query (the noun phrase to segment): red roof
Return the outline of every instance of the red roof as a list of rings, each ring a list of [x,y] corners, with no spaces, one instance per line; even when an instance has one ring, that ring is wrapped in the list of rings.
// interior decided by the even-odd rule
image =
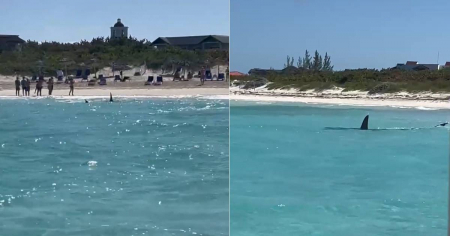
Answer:
[[[408,61],[407,60],[406,65],[417,65],[418,62],[416,61]]]
[[[230,76],[245,76],[245,74],[237,71],[231,71],[230,74]]]
[[[446,62],[445,65],[446,66],[450,66],[450,62]]]

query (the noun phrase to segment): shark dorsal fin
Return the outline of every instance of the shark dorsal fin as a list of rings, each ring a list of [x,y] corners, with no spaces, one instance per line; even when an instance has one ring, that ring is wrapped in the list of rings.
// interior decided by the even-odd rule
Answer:
[[[368,130],[369,115],[367,115],[364,119],[361,125],[360,129],[363,130]]]
[[[110,92],[110,102],[113,102],[112,92],[111,94]]]

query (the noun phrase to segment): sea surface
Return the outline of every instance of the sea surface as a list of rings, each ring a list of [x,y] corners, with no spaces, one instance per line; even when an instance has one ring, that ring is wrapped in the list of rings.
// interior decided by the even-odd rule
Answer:
[[[371,108],[340,106],[319,106],[281,103],[267,104],[252,102],[231,102],[230,138],[230,194],[231,236],[298,235],[345,236],[387,236],[446,235],[447,224],[449,151],[449,130],[445,127],[433,128],[436,124],[450,120],[450,110],[425,111],[412,109]],[[370,115],[369,126],[372,130],[363,131],[349,128],[359,128],[366,114]]]
[[[0,99],[0,236],[32,236],[41,235],[50,236],[73,235],[95,236],[130,235],[229,235],[229,108],[227,100],[215,100],[198,98],[172,99],[157,98],[139,99],[116,98],[114,104],[102,99],[95,99],[86,104],[83,100],[45,99]]]

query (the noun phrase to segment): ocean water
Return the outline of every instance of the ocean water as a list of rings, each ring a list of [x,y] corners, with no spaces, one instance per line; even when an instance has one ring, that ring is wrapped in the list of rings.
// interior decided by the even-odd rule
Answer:
[[[230,135],[230,194],[231,236],[265,235],[386,236],[446,235],[448,187],[449,131],[446,127],[431,128],[440,122],[450,120],[449,110],[429,111],[409,109],[347,107],[284,104],[261,104],[250,102],[231,102]],[[369,128],[378,129],[365,131],[341,128],[359,128],[366,114],[370,114]],[[325,129],[325,127],[333,127],[339,129]]]
[[[193,99],[165,99],[161,98],[135,99],[116,98],[114,104],[98,98],[87,104],[83,100],[45,99],[0,99],[0,235],[14,236],[107,235],[229,235],[229,109],[227,100]]]

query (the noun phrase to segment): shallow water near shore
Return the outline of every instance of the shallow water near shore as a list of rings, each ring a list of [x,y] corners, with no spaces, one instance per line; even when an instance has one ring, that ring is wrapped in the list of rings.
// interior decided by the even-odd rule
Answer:
[[[369,108],[325,105],[283,104],[264,104],[253,102],[231,102],[230,172],[231,184],[230,190],[231,196],[231,235],[238,236],[263,235],[295,235],[352,236],[368,235],[372,236],[393,235],[397,236],[434,235],[445,235],[447,228],[448,160],[449,130],[445,127],[433,128],[436,124],[449,120],[450,112],[446,110],[429,111],[373,107]],[[358,128],[366,114],[370,114],[369,127],[378,132],[345,129],[326,129],[326,127]]]
[[[84,100],[43,98],[39,99],[0,99],[0,155],[2,162],[0,166],[0,235],[18,236],[37,235],[208,235],[228,235],[229,218],[228,161],[228,100],[184,98],[180,99],[153,98],[131,99],[117,98],[113,104],[103,99],[93,99],[87,105]]]

